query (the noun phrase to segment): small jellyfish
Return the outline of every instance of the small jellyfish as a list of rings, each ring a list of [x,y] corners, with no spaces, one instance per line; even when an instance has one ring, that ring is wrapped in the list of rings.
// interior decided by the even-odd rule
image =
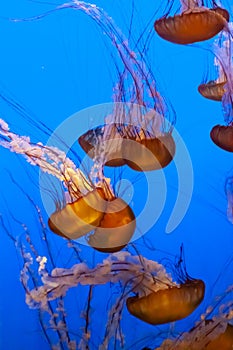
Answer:
[[[223,33],[220,39],[216,41],[214,45],[215,63],[215,67],[217,68],[217,72],[218,76],[216,80],[208,82],[199,86],[198,90],[203,96],[216,101],[222,101],[222,106],[223,110],[224,118],[226,125],[217,125],[213,127],[210,133],[210,136],[213,142],[219,147],[229,152],[233,152],[233,115],[232,104],[233,88],[232,65],[232,46],[230,41],[230,37],[228,33]]]
[[[217,101],[221,101],[223,96],[225,92],[225,88],[224,87],[226,83],[226,80],[221,82],[215,81],[210,81],[206,83],[201,84],[198,86],[198,90],[201,95],[206,98],[212,100]]]
[[[210,136],[213,142],[219,147],[229,152],[233,152],[233,125],[229,125],[225,126],[221,125],[217,125],[213,127],[210,133]]]
[[[198,86],[198,90],[201,95],[206,98],[216,101],[222,101],[224,95],[227,91],[228,85],[227,87],[227,82],[229,78],[229,74],[228,73],[229,69],[227,69],[229,65],[229,53],[230,45],[229,38],[229,33],[223,32],[214,42],[213,48],[214,60],[214,65],[211,63],[210,71],[214,68],[215,72],[215,78],[207,79],[201,84]]]
[[[213,37],[226,27],[229,20],[229,13],[224,9],[220,7],[207,8],[203,6],[201,1],[195,0],[191,0],[187,1],[181,0],[182,9],[180,14],[168,17],[168,14],[161,18],[155,21],[154,27],[156,32],[164,39],[177,44],[190,44],[196,42],[207,40]]]

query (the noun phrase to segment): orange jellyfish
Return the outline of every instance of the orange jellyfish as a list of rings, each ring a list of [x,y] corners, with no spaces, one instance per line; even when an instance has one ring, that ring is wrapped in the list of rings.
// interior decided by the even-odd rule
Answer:
[[[214,60],[214,64],[215,65],[211,64],[211,71],[213,67],[216,74],[216,79],[210,79],[199,85],[198,90],[201,95],[206,98],[216,101],[222,101],[224,95],[229,87],[227,83],[229,79],[228,71],[228,67],[230,62],[229,58],[230,42],[230,38],[229,33],[223,32],[215,41],[213,46],[214,56],[215,54]]]
[[[207,350],[214,350],[218,349],[225,350],[229,350],[233,349],[233,327],[231,324],[227,324],[227,326],[224,332],[220,333],[217,337],[210,341],[205,348]]]
[[[147,171],[160,169],[166,167],[172,160],[175,154],[175,143],[171,132],[153,132],[145,131],[144,128],[138,126],[113,123],[114,124],[106,125],[88,131],[78,139],[79,143],[86,153],[92,158],[98,157],[98,153],[102,152],[105,154],[103,162],[106,166],[116,167],[126,165],[135,170],[140,171]],[[103,148],[106,150],[103,152]]]
[[[97,175],[97,182],[91,181],[91,176],[87,176],[68,158],[64,152],[55,147],[45,146],[41,142],[36,144],[31,142],[29,137],[20,136],[10,131],[9,126],[4,120],[0,119],[0,145],[16,153],[23,155],[31,165],[40,167],[41,171],[49,174],[59,179],[63,186],[64,204],[57,203],[55,212],[50,215],[48,222],[51,231],[67,239],[76,239],[84,236],[89,232],[94,231],[93,237],[88,237],[88,242],[92,247],[102,251],[111,252],[120,250],[129,242],[135,230],[136,224],[133,212],[129,205],[122,199],[115,196],[111,187],[109,179],[105,178],[102,172],[102,164],[99,165]]]
[[[198,86],[198,90],[201,95],[206,98],[209,99],[216,101],[221,101],[225,92],[224,85],[225,87],[226,81],[226,80],[221,82],[215,81],[210,81],[206,83],[201,84]]]
[[[165,167],[172,161],[175,154],[175,150],[176,148],[174,140],[171,133],[169,132],[164,133],[155,137],[148,132],[145,132],[142,128],[138,137],[135,137],[124,150],[124,156],[126,160],[127,165],[134,170],[140,171],[144,171],[157,170]]]
[[[171,322],[185,318],[193,312],[203,300],[205,291],[205,285],[203,281],[195,279],[193,280],[189,280],[179,286],[172,286],[167,289],[154,292],[140,298],[136,296],[128,298],[126,304],[129,312],[136,317],[150,324],[157,325]]]
[[[156,32],[164,39],[174,43],[181,44],[190,44],[196,42],[203,41],[209,39],[213,37],[221,31],[226,26],[229,19],[229,15],[228,11],[222,8],[218,7],[214,7],[210,9],[204,6],[200,6],[198,0],[185,1],[181,0],[182,8],[180,14],[169,17],[165,16],[160,19],[156,20],[154,26]]]
[[[219,147],[229,152],[233,152],[233,124],[232,124],[225,126],[217,125],[213,127],[210,133],[210,136],[213,142]]]
[[[130,240],[136,228],[136,223],[134,213],[128,204],[122,199],[114,195],[111,190],[110,185],[103,181],[102,187],[97,187],[84,195],[78,194],[73,202],[67,204],[61,209],[56,210],[50,217],[48,223],[51,230],[55,233],[69,239],[77,239],[92,231],[95,232],[87,237],[88,244],[97,250],[104,252],[115,252],[120,250],[126,246]]]
[[[126,164],[122,154],[124,135],[123,137],[124,128],[124,124],[113,123],[108,125],[99,126],[93,129],[88,130],[87,132],[79,137],[78,141],[80,145],[83,149],[93,160],[100,151],[96,147],[101,147],[101,143],[105,141],[109,141],[107,152],[105,152],[105,157],[104,163],[106,166],[115,167],[122,166]],[[115,145],[110,141],[114,140],[114,144]]]

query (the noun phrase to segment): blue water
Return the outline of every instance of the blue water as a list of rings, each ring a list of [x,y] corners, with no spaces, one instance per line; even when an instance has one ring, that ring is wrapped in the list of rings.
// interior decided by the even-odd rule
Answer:
[[[206,295],[204,301],[195,314],[190,316],[180,328],[191,327],[208,305],[212,304],[215,296],[224,292],[225,288],[232,284],[231,266],[226,263],[232,257],[233,229],[226,215],[227,201],[224,191],[226,177],[232,174],[232,154],[224,151],[213,144],[208,134],[214,125],[224,122],[220,103],[204,99],[197,91],[197,86],[201,83],[213,56],[204,48],[211,48],[212,41],[188,47],[167,43],[154,34],[151,39],[148,55],[151,67],[164,95],[171,103],[177,115],[176,129],[182,137],[191,158],[194,176],[194,185],[190,206],[179,226],[170,235],[164,232],[177,196],[178,186],[176,168],[172,162],[164,172],[167,183],[166,206],[157,222],[142,239],[135,242],[140,254],[155,261],[164,257],[174,259],[183,243],[187,270],[192,277],[204,279],[206,286]],[[112,88],[117,79],[114,60],[119,61],[118,54],[95,24],[87,15],[71,9],[57,12],[36,21],[11,21],[38,15],[54,8],[56,4],[39,3],[20,0],[12,0],[8,3],[0,4],[0,45],[1,49],[0,78],[1,94],[10,96],[28,109],[31,118],[46,125],[53,130],[74,113],[95,105],[112,102]],[[25,292],[20,282],[20,271],[22,267],[20,251],[2,228],[0,250],[1,261],[0,306],[0,350],[50,349],[38,321],[38,311],[29,309],[25,302]],[[37,171],[18,156],[1,147],[0,182],[0,211],[7,229],[15,238],[25,234],[22,224],[26,224],[42,255],[44,248],[39,239],[41,227],[32,203],[42,206],[39,190]],[[118,0],[113,3],[99,1],[95,3],[104,8],[128,37],[130,22],[133,14],[130,36],[137,38],[147,25],[154,14],[160,5],[149,1],[127,1]],[[93,333],[91,349],[96,349],[99,343],[98,334],[102,334],[107,318],[107,301],[115,293],[119,292],[108,285],[94,288],[91,322]],[[125,349],[130,349],[133,343],[137,341],[136,350],[149,345],[147,338],[159,333],[160,328],[147,325],[136,319],[124,309],[122,325],[126,340]],[[0,114],[17,134],[30,135],[33,141],[46,143],[48,135],[0,101]],[[82,308],[86,307],[87,287],[78,289],[78,294],[70,294],[67,306],[70,319],[70,333],[78,338],[80,331],[79,319]],[[57,266],[62,267],[70,266],[70,254],[65,255],[65,240],[50,234],[53,255]],[[133,184],[133,198],[135,211],[139,210],[144,193],[143,182],[132,171],[122,174]],[[81,258],[93,265],[107,256],[81,246]],[[173,329],[168,326],[164,329],[165,339]],[[47,216],[42,207],[42,213],[46,224]],[[116,170],[115,181],[121,175]],[[22,191],[12,180],[21,185]],[[31,202],[25,195],[30,195]]]

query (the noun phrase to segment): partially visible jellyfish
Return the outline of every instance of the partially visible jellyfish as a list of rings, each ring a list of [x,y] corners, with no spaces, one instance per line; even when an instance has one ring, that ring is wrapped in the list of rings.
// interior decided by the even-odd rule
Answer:
[[[164,99],[157,90],[156,82],[152,71],[148,65],[146,54],[147,50],[148,39],[143,45],[143,52],[140,52],[140,41],[143,37],[140,33],[140,39],[136,40],[136,52],[130,47],[128,39],[115,24],[111,17],[98,6],[76,0],[71,1],[73,2],[63,4],[52,10],[40,16],[24,20],[35,20],[52,13],[57,10],[68,9],[80,10],[92,18],[112,44],[117,51],[123,69],[116,66],[118,76],[118,80],[114,88],[114,94],[113,99],[115,103],[115,107],[111,114],[105,118],[105,124],[88,131],[83,135],[79,137],[79,143],[86,153],[95,160],[101,156],[103,164],[110,166],[118,166],[127,165],[134,170],[143,171],[154,170],[162,168],[168,165],[173,159],[175,152],[175,143],[172,136],[172,132],[175,121],[174,113],[169,111]],[[135,108],[136,104],[141,107]],[[134,151],[137,146],[137,152]]]
[[[213,127],[210,133],[210,136],[213,142],[219,147],[229,152],[233,152],[233,124],[226,125],[228,126],[217,125]]]
[[[233,112],[232,108],[233,88],[232,65],[232,47],[231,38],[229,34],[225,32],[225,36],[223,33],[221,40],[217,42],[219,43],[214,45],[214,51],[216,55],[220,65],[219,74],[219,81],[215,81],[215,91],[221,98],[223,108],[224,118],[226,125],[217,125],[213,127],[210,133],[210,136],[213,142],[219,147],[229,152],[233,152]]]
[[[170,350],[174,349],[180,350],[184,350],[188,349],[193,350],[214,350],[218,349],[225,350],[231,350],[233,347],[233,328],[232,324],[233,316],[233,311],[232,294],[233,290],[232,286],[229,286],[223,295],[216,297],[215,306],[209,306],[204,314],[202,314],[200,321],[196,322],[195,326],[190,330],[178,336],[174,339],[167,339],[155,350]]]
[[[226,179],[225,186],[225,191],[227,199],[227,217],[230,223],[231,222],[233,225],[233,177],[229,177]]]
[[[225,93],[225,86],[227,81],[226,74],[224,70],[220,60],[215,56],[214,59],[214,66],[216,73],[216,78],[214,79],[210,79],[203,83],[198,86],[198,90],[201,95],[206,98],[211,100],[218,101],[222,101],[223,96]],[[216,42],[215,47],[221,45],[223,35],[220,39],[221,40],[217,39]]]
[[[98,250],[106,252],[113,252],[122,249],[130,240],[135,230],[136,225],[134,213],[130,207],[120,198],[116,198],[111,187],[109,180],[104,177],[100,167],[98,175],[98,182],[94,184],[66,155],[65,153],[54,147],[45,146],[41,143],[33,144],[28,137],[17,135],[10,131],[7,123],[2,120],[0,122],[0,145],[11,150],[13,152],[24,155],[29,163],[40,167],[43,172],[50,174],[57,178],[63,183],[65,192],[66,201],[61,208],[58,202],[56,210],[50,217],[48,223],[51,230],[55,233],[68,239],[76,239],[81,237],[94,230],[94,233],[87,240],[89,245]]]
[[[204,2],[199,0],[180,0],[181,6],[181,12],[182,13],[171,15],[172,4],[169,8],[169,11],[161,18],[155,21],[154,27],[156,32],[164,39],[177,44],[189,44],[210,39],[224,29],[227,29],[229,18],[229,12],[223,8],[216,6],[214,1],[211,9],[205,6],[204,7]]]

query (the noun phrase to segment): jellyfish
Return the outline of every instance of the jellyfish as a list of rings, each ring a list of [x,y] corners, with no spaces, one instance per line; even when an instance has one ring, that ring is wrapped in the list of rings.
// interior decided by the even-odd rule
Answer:
[[[177,44],[190,44],[201,41],[207,40],[213,37],[225,28],[227,28],[227,23],[229,20],[229,15],[228,11],[220,7],[215,6],[212,8],[206,8],[200,0],[191,0],[187,1],[181,0],[181,12],[180,14],[168,17],[168,14],[161,18],[155,21],[154,26],[156,32],[164,39]]]
[[[153,73],[147,62],[146,52],[149,39],[141,44],[142,38],[135,40],[136,53],[129,44],[129,40],[116,25],[111,17],[102,9],[95,5],[75,0],[71,2],[58,7],[40,16],[36,16],[24,20],[37,20],[58,10],[71,9],[82,11],[95,21],[97,25],[109,40],[118,54],[123,69],[117,66],[118,80],[114,85],[114,92],[113,99],[115,106],[111,114],[105,117],[105,125],[89,130],[78,138],[79,143],[85,152],[93,159],[101,157],[104,165],[116,167],[126,165],[135,170],[140,171],[147,171],[160,169],[166,167],[172,160],[175,154],[175,144],[172,134],[175,121],[175,113],[158,91],[156,81]],[[135,147],[137,147],[137,157],[135,154]],[[140,51],[140,45],[142,46],[143,54]],[[137,109],[134,105],[138,105]]]
[[[202,301],[204,297],[205,285],[203,281],[199,280],[189,280],[179,286],[173,286],[165,290],[150,293],[150,294],[141,298],[137,297],[131,297],[127,299],[127,307],[130,313],[136,317],[150,324],[157,325],[176,321],[184,318],[191,314],[198,306]]]
[[[213,127],[210,133],[210,136],[213,142],[219,147],[229,152],[233,152],[233,125],[229,124],[231,125],[225,126],[221,125],[217,125]]]
[[[159,129],[154,129],[150,132],[140,127],[134,125],[115,124],[106,124],[102,127],[97,127],[86,132],[86,133],[79,137],[79,143],[85,151],[90,157],[95,159],[100,153],[100,149],[104,152],[103,161],[104,165],[112,167],[127,165],[132,169],[138,171],[146,171],[157,170],[165,167],[172,161],[175,154],[175,143],[171,133],[164,133]],[[145,119],[149,113],[147,112]]]
[[[115,196],[109,182],[102,175],[101,170],[99,170],[99,182],[95,186],[87,176],[79,169],[75,165],[70,159],[66,157],[65,153],[54,147],[45,146],[41,143],[33,144],[29,137],[20,136],[10,131],[8,124],[2,120],[0,122],[0,145],[11,150],[13,152],[24,155],[24,156],[30,164],[39,166],[42,171],[50,174],[62,181],[66,190],[65,196],[68,200],[61,209],[58,204],[56,210],[49,218],[48,225],[53,232],[68,239],[76,239],[82,237],[94,229],[94,234],[88,238],[88,243],[94,248],[106,252],[111,252],[120,250],[129,242],[135,230],[136,225],[133,210],[122,199]]]
[[[222,106],[223,110],[224,118],[226,125],[215,125],[210,132],[210,136],[212,140],[216,145],[224,150],[231,152],[233,151],[233,129],[232,125],[233,121],[232,112],[232,98],[233,94],[232,75],[232,48],[231,39],[229,33],[223,33],[220,38],[215,42],[214,46],[215,60],[215,64],[217,71],[218,76],[216,80],[207,82],[206,84],[201,84],[198,88],[199,92],[205,97],[214,100],[218,101],[222,101]]]
[[[230,66],[230,45],[231,47],[230,40],[230,33],[223,31],[215,40],[213,45],[213,49],[211,54],[214,54],[214,65],[215,75],[214,79],[212,78],[207,78],[203,83],[198,86],[198,90],[201,95],[206,98],[211,100],[218,101],[222,101],[224,94],[227,93],[227,89],[230,89],[226,82],[231,79]],[[229,23],[229,28],[231,28],[231,23]],[[213,64],[210,65],[213,66]]]
[[[228,350],[232,349],[233,345],[233,327],[231,323],[232,321],[232,300],[225,300],[223,299],[232,294],[232,286],[229,286],[223,295],[216,297],[215,307],[209,306],[204,314],[201,315],[201,319],[197,322],[194,327],[188,331],[174,339],[168,339],[163,342],[156,350],[170,350],[174,348],[178,350],[190,349],[191,350],[203,350],[205,349],[210,350],[219,349]],[[214,314],[211,319],[211,316],[215,312]],[[218,310],[215,309],[218,307]]]
[[[205,284],[202,280],[190,278],[186,270],[184,256],[183,246],[181,246],[181,250],[179,260],[176,265],[176,273],[179,284],[170,286],[167,289],[155,291],[150,291],[141,296],[138,295],[128,298],[126,302],[127,308],[130,313],[144,322],[154,325],[159,325],[180,320],[191,314],[200,304],[203,301],[205,293]]]

